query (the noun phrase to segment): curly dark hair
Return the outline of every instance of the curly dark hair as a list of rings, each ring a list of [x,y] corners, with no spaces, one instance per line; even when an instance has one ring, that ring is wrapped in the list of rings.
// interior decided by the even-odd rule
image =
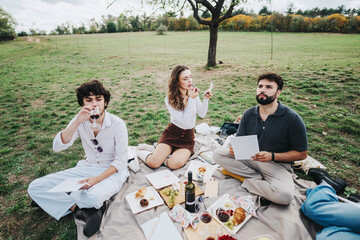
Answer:
[[[268,72],[270,73],[267,73],[263,74],[258,77],[257,83],[262,80],[265,79],[269,80],[269,81],[277,83],[278,87],[277,90],[282,90],[283,86],[283,81],[282,77],[274,73]]]
[[[181,73],[185,70],[189,70],[190,69],[186,66],[182,65],[178,65],[173,68],[171,75],[171,77],[168,84],[169,88],[168,94],[169,104],[174,108],[183,112],[185,108],[184,101],[183,97],[181,96],[179,78]]]
[[[104,97],[105,105],[105,109],[106,109],[108,104],[110,101],[110,99],[111,95],[109,91],[105,89],[102,83],[98,80],[92,80],[92,81],[84,83],[79,87],[76,89],[76,93],[79,105],[81,106],[85,106],[84,105],[83,99],[91,95],[103,95]]]

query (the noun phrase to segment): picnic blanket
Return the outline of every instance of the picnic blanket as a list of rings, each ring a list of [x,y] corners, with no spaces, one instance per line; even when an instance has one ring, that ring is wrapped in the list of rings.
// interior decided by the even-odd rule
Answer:
[[[238,236],[246,240],[262,234],[269,234],[277,240],[306,240],[315,239],[315,235],[319,228],[316,224],[302,215],[300,208],[306,197],[305,192],[307,188],[311,188],[317,186],[314,182],[298,179],[294,173],[293,177],[295,184],[295,195],[290,205],[286,206],[271,203],[266,206],[260,206],[260,197],[252,194],[257,210],[257,214],[259,218],[251,218],[237,233]],[[162,166],[157,169],[151,169],[141,162],[141,170],[136,173],[132,172],[128,179],[124,184],[120,192],[111,198],[109,202],[109,206],[104,216],[99,232],[89,239],[101,239],[144,240],[146,239],[140,227],[144,223],[153,218],[164,211],[171,211],[165,204],[134,215],[131,211],[130,207],[125,199],[126,194],[139,190],[142,187],[151,186],[145,175],[169,168]],[[226,193],[235,196],[240,196],[251,195],[246,189],[242,188],[240,180],[224,176],[218,168],[213,175],[219,183],[219,196],[208,199],[205,205],[209,206]],[[214,150],[220,146],[215,139],[219,137],[217,135],[203,136],[196,135],[195,153],[183,168],[176,170],[172,172],[181,179],[185,179],[183,176],[191,161],[197,161],[195,159],[199,153],[205,149]],[[78,239],[88,239],[82,234],[83,230],[84,222],[75,219],[78,233]],[[179,224],[173,223],[183,238],[187,239],[184,231]]]

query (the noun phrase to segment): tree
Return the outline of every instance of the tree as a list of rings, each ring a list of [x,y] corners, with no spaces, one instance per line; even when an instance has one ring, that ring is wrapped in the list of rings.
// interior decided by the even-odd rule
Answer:
[[[115,23],[111,22],[107,23],[107,27],[106,25],[107,31],[108,33],[112,33],[116,32],[116,27]]]
[[[0,7],[0,41],[9,40],[11,40],[15,39],[16,34],[15,31],[15,27],[16,23],[12,16]]]
[[[234,16],[233,11],[235,6],[246,0],[180,0],[176,1],[168,0],[145,0],[148,4],[153,5],[160,5],[164,10],[168,6],[178,10],[176,11],[182,13],[185,7],[191,7],[193,14],[193,16],[199,24],[206,25],[209,27],[210,35],[207,64],[208,67],[212,67],[216,65],[216,53],[218,34],[218,30],[220,23],[226,19],[230,18]],[[212,17],[208,19],[201,18],[202,13],[208,10]]]
[[[271,13],[266,6],[263,6],[261,10],[259,11],[259,15],[263,15],[263,14],[267,15],[271,15]]]

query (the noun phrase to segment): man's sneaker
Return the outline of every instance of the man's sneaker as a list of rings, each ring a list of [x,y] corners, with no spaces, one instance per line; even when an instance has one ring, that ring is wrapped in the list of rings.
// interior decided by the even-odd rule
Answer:
[[[105,202],[104,202],[101,208],[97,209],[92,215],[87,218],[83,231],[83,233],[86,237],[90,237],[97,233],[99,230],[103,216],[105,212],[107,207],[107,203]]]
[[[359,203],[360,201],[360,195],[356,194],[351,194],[348,198],[348,200],[352,201],[356,203]]]
[[[335,179],[330,176],[327,172],[319,168],[310,168],[308,172],[308,175],[313,177],[315,182],[318,184],[320,184],[322,180],[324,181],[332,187],[333,187],[337,194],[342,194],[340,193],[344,192],[345,188],[347,185],[344,179],[339,178]]]

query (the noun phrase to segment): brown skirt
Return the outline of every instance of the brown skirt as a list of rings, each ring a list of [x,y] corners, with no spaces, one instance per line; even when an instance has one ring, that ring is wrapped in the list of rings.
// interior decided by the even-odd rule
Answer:
[[[188,149],[193,155],[194,151],[194,143],[195,145],[194,136],[194,129],[182,129],[178,127],[172,123],[170,123],[166,129],[165,129],[160,138],[159,143],[164,143],[172,147],[174,152],[177,149],[182,149],[180,148]]]

